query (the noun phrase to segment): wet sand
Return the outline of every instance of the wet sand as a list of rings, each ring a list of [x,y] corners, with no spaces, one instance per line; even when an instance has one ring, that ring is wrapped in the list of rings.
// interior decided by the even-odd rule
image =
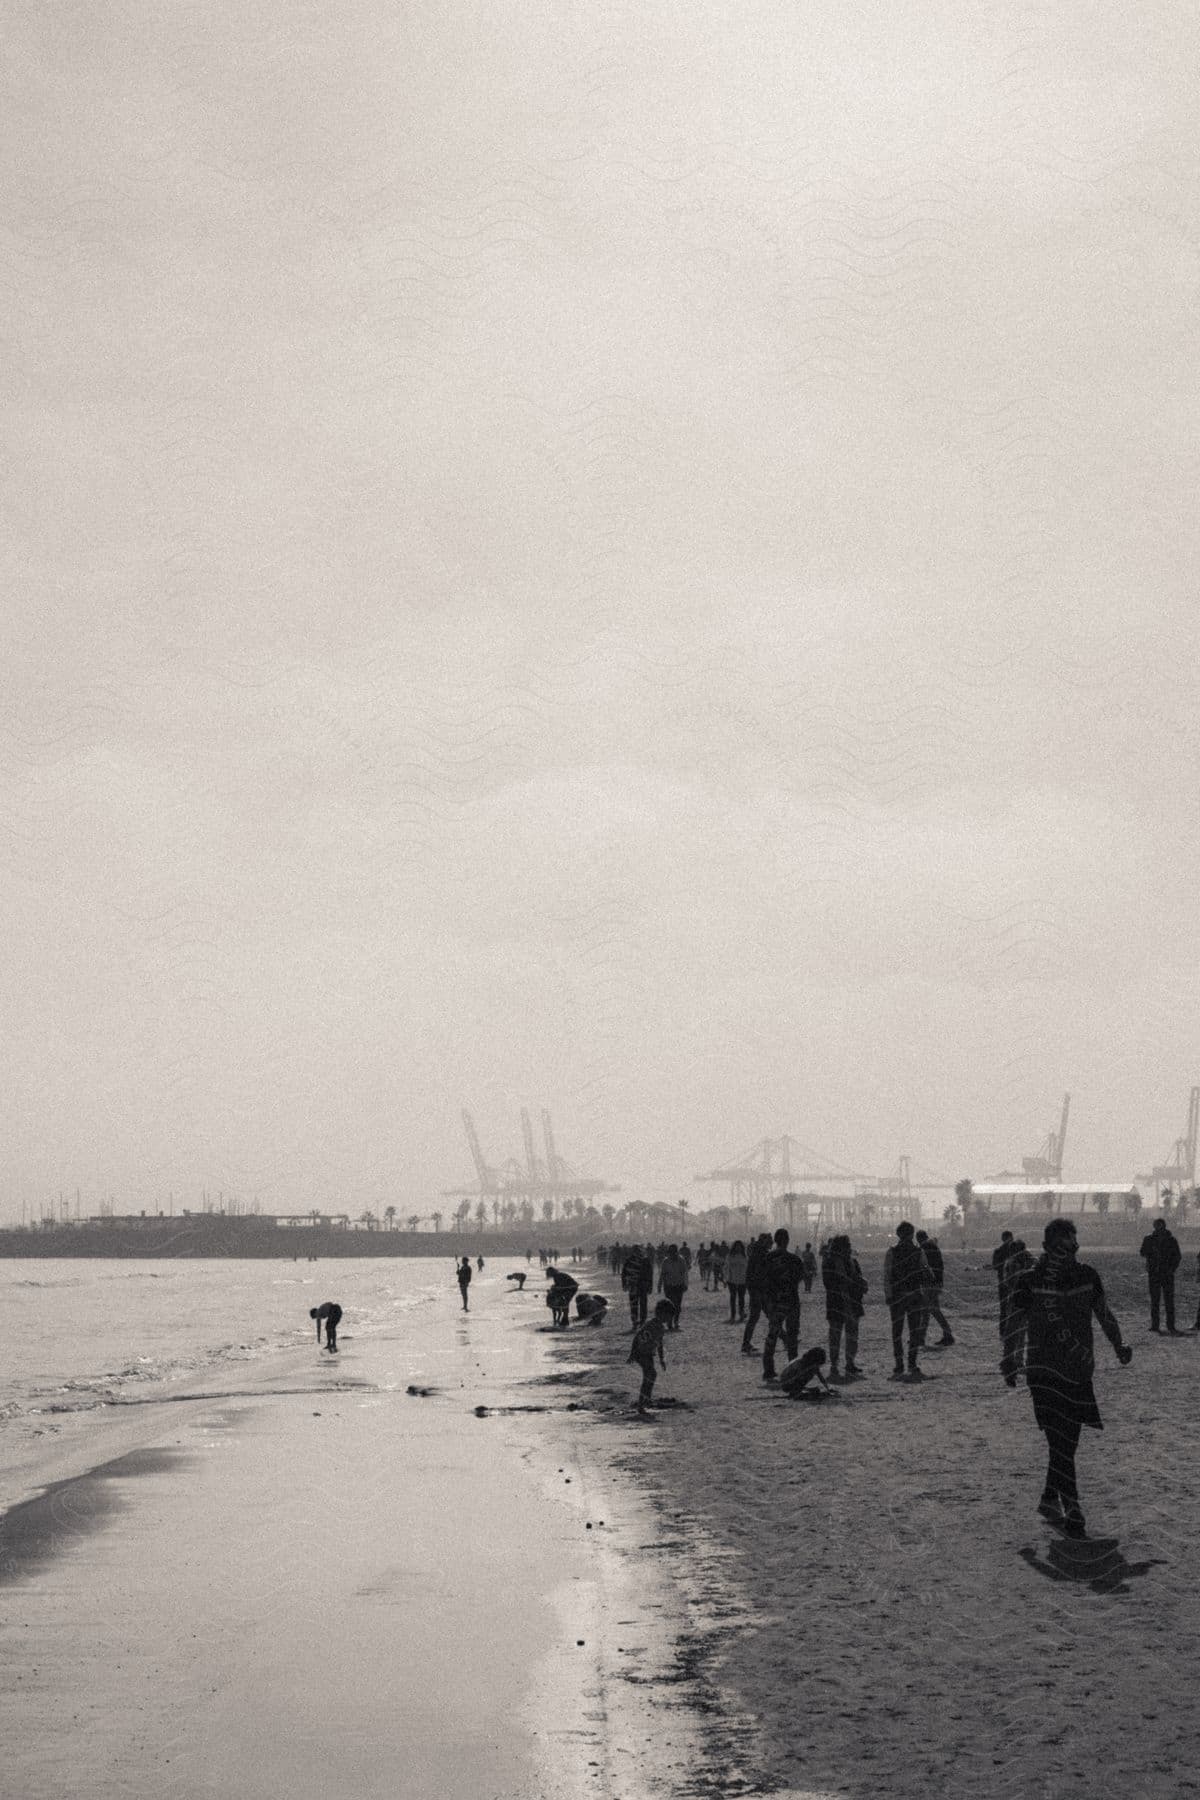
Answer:
[[[609,1658],[643,1652],[657,1617],[653,1582],[629,1596],[606,1542],[633,1541],[645,1528],[635,1497],[618,1495],[575,1465],[570,1387],[536,1382],[548,1363],[540,1292],[516,1298],[483,1282],[470,1321],[440,1314],[418,1368],[385,1339],[345,1343],[338,1359],[310,1350],[278,1359],[257,1390],[138,1408],[118,1425],[142,1441],[50,1485],[0,1519],[3,1663],[0,1722],[6,1754],[2,1791],[17,1800],[175,1796],[273,1800],[347,1794],[358,1800],[637,1793],[616,1770],[638,1733],[618,1727],[607,1690]],[[639,1709],[631,1690],[622,1720]]]

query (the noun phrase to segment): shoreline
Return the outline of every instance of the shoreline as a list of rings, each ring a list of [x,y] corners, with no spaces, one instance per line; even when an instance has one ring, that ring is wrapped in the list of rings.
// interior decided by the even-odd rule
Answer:
[[[6,1680],[0,1688],[0,1724],[14,1748],[7,1775],[24,1800],[65,1800],[86,1785],[90,1800],[141,1793],[265,1800],[344,1789],[362,1797],[617,1796],[641,1795],[636,1695],[614,1684],[613,1668],[668,1627],[670,1595],[628,1573],[647,1528],[637,1497],[592,1474],[575,1389],[548,1350],[540,1291],[517,1299],[485,1283],[469,1316],[447,1304],[410,1339],[402,1332],[347,1339],[337,1360],[286,1349],[218,1394],[196,1379],[142,1402],[109,1406],[102,1426],[48,1452],[60,1472],[0,1518]],[[41,1736],[29,1724],[52,1717],[60,1724]]]

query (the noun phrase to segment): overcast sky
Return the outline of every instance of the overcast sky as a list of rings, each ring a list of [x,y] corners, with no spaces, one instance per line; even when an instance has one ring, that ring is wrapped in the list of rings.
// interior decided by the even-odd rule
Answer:
[[[916,0],[564,5],[305,0],[9,0],[2,100],[3,718],[0,722],[2,1214],[69,1192],[141,1206],[224,1191],[272,1210],[331,1203],[425,1212],[473,1175],[459,1113],[470,1107],[492,1161],[520,1151],[520,1107],[549,1108],[566,1159],[645,1198],[717,1198],[692,1176],[785,1131],[843,1168],[885,1174],[905,1152],[927,1173],[981,1178],[1037,1150],[1072,1091],[1065,1178],[1127,1180],[1169,1152],[1199,1073],[1200,747],[1193,683],[1197,580],[1200,23],[1166,0]]]

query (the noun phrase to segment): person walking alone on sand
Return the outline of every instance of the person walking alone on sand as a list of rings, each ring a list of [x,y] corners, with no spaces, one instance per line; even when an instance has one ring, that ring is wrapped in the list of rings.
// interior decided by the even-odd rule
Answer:
[[[915,1241],[915,1228],[909,1221],[902,1221],[896,1228],[897,1242],[886,1251],[883,1274],[884,1298],[890,1309],[894,1362],[894,1378],[922,1379],[918,1363],[925,1290],[932,1284],[929,1267],[920,1248]],[[906,1369],[904,1339],[906,1323],[908,1332]]]
[[[469,1257],[463,1256],[456,1270],[456,1277],[460,1291],[463,1311],[469,1310],[468,1297],[468,1291],[472,1278],[472,1271]]]
[[[859,1321],[864,1312],[863,1299],[868,1287],[847,1235],[834,1236],[828,1247],[821,1271],[825,1291],[830,1370],[830,1379],[839,1378],[839,1358],[844,1336],[846,1377],[861,1375],[856,1359],[858,1347]]]
[[[955,1340],[940,1305],[942,1291],[944,1284],[944,1258],[936,1240],[931,1238],[924,1230],[917,1230],[916,1241],[925,1257],[930,1273],[931,1280],[923,1295],[921,1341],[923,1347],[926,1342],[929,1321],[931,1317],[938,1323],[942,1333],[939,1343],[942,1347],[952,1346]]]
[[[818,1271],[818,1262],[811,1241],[806,1241],[800,1257],[804,1267],[804,1290],[806,1294],[811,1293],[815,1277]]]
[[[1123,1367],[1132,1361],[1133,1350],[1123,1343],[1119,1325],[1108,1306],[1098,1271],[1077,1261],[1078,1242],[1075,1223],[1062,1217],[1050,1220],[1043,1233],[1044,1252],[1034,1267],[1017,1278],[1012,1297],[1012,1312],[1023,1314],[1027,1324],[1026,1376],[1038,1426],[1048,1441],[1047,1475],[1037,1511],[1073,1537],[1084,1537],[1086,1530],[1077,1490],[1075,1457],[1083,1425],[1102,1430],[1102,1423],[1093,1387],[1094,1354],[1092,1320],[1094,1315]]]
[[[1181,1260],[1181,1251],[1177,1240],[1167,1228],[1165,1220],[1160,1217],[1154,1221],[1152,1229],[1142,1240],[1139,1253],[1145,1261],[1148,1280],[1151,1317],[1150,1331],[1160,1333],[1160,1305],[1165,1309],[1167,1334],[1175,1335],[1175,1272]]]
[[[789,1232],[781,1227],[774,1234],[774,1248],[766,1257],[763,1274],[763,1303],[768,1325],[763,1354],[763,1381],[776,1380],[774,1357],[777,1343],[782,1334],[789,1362],[797,1359],[801,1310],[800,1291],[804,1270],[803,1260],[788,1249]]]

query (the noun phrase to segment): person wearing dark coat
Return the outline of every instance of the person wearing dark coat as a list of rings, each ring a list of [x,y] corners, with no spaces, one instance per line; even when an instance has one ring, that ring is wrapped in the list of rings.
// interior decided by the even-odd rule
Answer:
[[[863,1298],[868,1285],[853,1254],[850,1237],[843,1234],[832,1238],[822,1262],[821,1274],[825,1292],[829,1350],[830,1378],[839,1376],[839,1356],[844,1339],[846,1377],[861,1375],[856,1359],[858,1347],[859,1320],[864,1314]]]
[[[925,1292],[933,1283],[928,1264],[915,1239],[915,1228],[910,1221],[901,1221],[896,1228],[896,1241],[885,1253],[883,1282],[885,1301],[890,1309],[895,1372],[895,1378],[922,1379],[917,1357],[922,1343],[921,1329]],[[905,1360],[904,1331],[907,1325],[907,1370]]]
[[[749,1308],[741,1344],[743,1354],[756,1354],[753,1342],[753,1333],[764,1309],[764,1272],[767,1257],[771,1251],[772,1241],[769,1233],[763,1232],[755,1239],[748,1252],[746,1280],[746,1286]]]
[[[1012,1313],[1022,1315],[1027,1327],[1026,1376],[1037,1424],[1047,1439],[1048,1455],[1046,1478],[1037,1511],[1076,1538],[1087,1534],[1078,1496],[1075,1459],[1082,1428],[1103,1429],[1093,1385],[1094,1355],[1092,1319],[1098,1322],[1123,1367],[1132,1360],[1132,1349],[1123,1343],[1119,1325],[1108,1306],[1098,1271],[1077,1261],[1078,1241],[1074,1221],[1059,1217],[1049,1222],[1043,1233],[1044,1252],[1033,1268],[1017,1277],[1011,1299]]]
[[[1149,1329],[1157,1334],[1160,1330],[1160,1307],[1165,1309],[1167,1334],[1175,1335],[1175,1272],[1182,1258],[1178,1241],[1167,1228],[1165,1219],[1159,1217],[1142,1241],[1139,1254],[1145,1260],[1149,1289],[1151,1320]]]
[[[782,1336],[789,1361],[797,1360],[801,1309],[800,1292],[804,1271],[803,1260],[789,1250],[789,1232],[781,1227],[774,1232],[774,1246],[763,1264],[763,1304],[768,1326],[763,1353],[763,1381],[774,1381],[776,1377],[774,1357],[777,1343]]]

